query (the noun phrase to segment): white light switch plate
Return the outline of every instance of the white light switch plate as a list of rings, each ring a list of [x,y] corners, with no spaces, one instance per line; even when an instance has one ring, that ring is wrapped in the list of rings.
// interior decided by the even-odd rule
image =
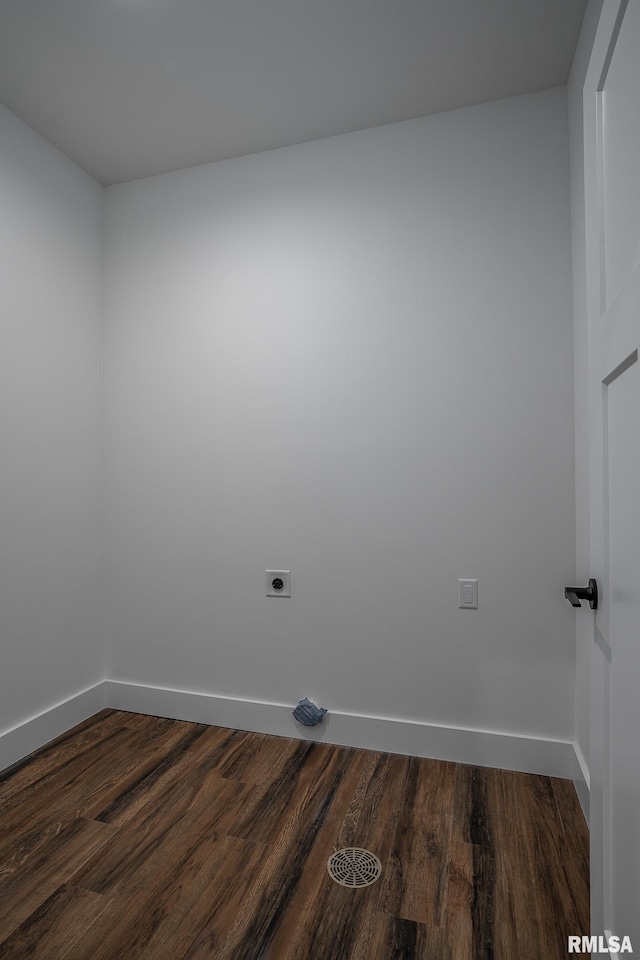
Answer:
[[[458,579],[459,591],[459,609],[478,609],[478,583],[477,579]]]

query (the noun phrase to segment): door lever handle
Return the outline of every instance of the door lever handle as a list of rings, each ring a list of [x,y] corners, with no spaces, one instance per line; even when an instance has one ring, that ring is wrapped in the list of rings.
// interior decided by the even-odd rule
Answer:
[[[591,609],[597,609],[598,603],[598,596],[596,580],[591,577],[587,587],[565,587],[564,591],[564,595],[569,601],[573,607],[580,608],[581,604],[581,600],[587,600]]]

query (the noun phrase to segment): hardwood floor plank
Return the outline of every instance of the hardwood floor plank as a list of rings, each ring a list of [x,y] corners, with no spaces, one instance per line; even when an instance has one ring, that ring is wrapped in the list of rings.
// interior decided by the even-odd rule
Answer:
[[[87,791],[80,804],[76,806],[79,815],[93,818],[94,811],[98,813],[109,804],[114,797],[118,796],[136,779],[144,776],[158,764],[173,756],[180,757],[184,751],[200,737],[205,729],[204,725],[187,723],[179,726],[165,727],[154,732],[137,730],[129,731],[132,737],[122,748],[116,764],[111,764],[101,771],[97,771],[92,792]]]
[[[492,786],[497,771],[489,768],[458,764],[456,770],[455,796],[453,810],[452,838],[473,844],[494,846],[488,819],[488,813],[497,792]]]
[[[576,793],[572,780],[557,778],[549,778],[555,797],[563,833],[568,833],[573,836],[587,849],[589,844],[589,829],[583,814],[580,804],[576,802]]]
[[[496,931],[500,931],[504,924],[504,915],[508,913],[514,927],[516,944],[511,943],[511,947],[522,960],[534,960],[541,956],[555,960],[567,960],[567,936],[589,927],[575,926],[575,922],[567,921],[566,906],[561,889],[562,879],[559,884],[550,876],[541,876],[538,870],[525,865],[512,863],[509,870],[501,864],[498,868],[505,880],[499,902],[499,911],[496,915]]]
[[[70,756],[37,780],[29,789],[32,806],[39,810],[55,812],[59,815],[64,811],[70,811],[86,800],[87,793],[112,782],[112,778],[121,775],[120,763],[125,764],[133,751],[144,748],[144,743],[139,734],[124,728],[112,730],[107,736],[87,745],[75,756]],[[22,788],[0,803],[0,828],[3,832],[13,829],[19,829],[22,822],[29,817],[29,811],[25,810]]]
[[[560,814],[550,778],[491,768],[466,767],[460,766],[457,777],[453,837],[476,845],[508,847],[513,859],[520,861],[528,860],[531,854],[532,827],[540,845],[555,848],[561,841],[563,830]]]
[[[380,913],[375,916],[367,934],[355,942],[353,950],[348,956],[348,960],[454,960],[449,952],[443,930],[439,927],[423,924],[384,913]]]
[[[496,770],[491,777],[491,788],[494,792],[491,799],[497,813],[517,819],[518,823],[533,822],[545,825],[551,836],[558,837],[562,831],[561,817],[551,778],[544,776],[501,770]]]
[[[451,840],[448,855],[447,885],[445,897],[445,909],[442,918],[442,926],[448,951],[455,960],[472,960],[472,947],[474,936],[472,917],[472,904],[476,895],[475,890],[472,848],[470,844],[457,840]]]
[[[288,807],[279,830],[270,830],[271,850],[247,895],[243,911],[218,949],[216,955],[217,960],[252,960],[273,955],[269,950],[322,828],[329,821],[332,807],[352,760],[352,751],[344,751],[340,748],[320,745],[326,749],[308,750],[309,766],[303,779],[296,770],[297,789],[290,794]],[[206,928],[186,956],[189,960],[200,960],[209,957]],[[277,789],[274,798],[276,808],[280,805],[281,790]],[[269,809],[264,804],[259,808],[266,814]],[[318,744],[304,744],[316,748]]]
[[[226,836],[219,839],[216,849],[216,857],[204,865],[176,904],[173,913],[166,918],[138,960],[182,960],[187,956],[203,955],[216,958],[218,949],[244,909],[249,891],[256,885],[267,852],[264,845]],[[189,953],[197,939],[197,945]]]
[[[461,771],[460,776],[467,789],[461,791],[456,809],[458,814],[467,809],[454,825],[460,836],[473,837],[480,842],[468,844],[467,854],[472,864],[468,871],[470,890],[482,890],[485,901],[492,876],[495,895],[488,911],[470,911],[468,935],[473,937],[473,929],[490,928],[495,956],[535,957],[536,951],[552,958],[566,955],[567,935],[589,928],[588,855],[584,856],[575,876],[569,876],[579,858],[572,849],[581,833],[579,819],[575,821],[577,800],[573,790],[574,820],[566,834],[549,778],[489,770]],[[454,916],[463,917],[455,888],[450,889]],[[460,846],[450,863],[459,862]],[[490,851],[491,859],[482,856],[482,850]]]
[[[281,918],[278,935],[274,940],[273,949],[264,955],[269,958],[288,960],[301,960],[313,956],[324,956],[349,957],[356,941],[365,937],[367,925],[373,921],[381,896],[380,881],[366,888],[352,889],[338,885],[328,875],[325,862],[308,864],[316,869],[321,880],[314,891],[314,899],[307,907],[306,911],[291,909]],[[335,849],[351,846],[367,848],[379,857],[384,871],[387,867],[397,822],[400,801],[405,789],[409,758],[366,751],[360,775],[341,823],[334,823]]]
[[[453,839],[449,849],[449,868],[445,903],[444,924],[450,951],[461,960],[481,960],[481,958],[518,957],[513,926],[508,914],[497,918],[498,902],[504,890],[500,887],[496,869],[495,855],[491,847]],[[498,925],[500,943],[496,942]]]
[[[42,844],[24,864],[3,877],[0,889],[0,944],[48,898],[61,885],[68,882],[74,871],[110,840],[114,829],[107,825],[78,819],[66,826],[58,833]]]
[[[0,815],[2,834],[0,841],[0,874],[5,873],[24,862],[31,852],[78,817],[94,819],[111,797],[125,791],[139,766],[144,770],[155,765],[167,755],[181,757],[178,748],[192,741],[194,734],[190,725],[185,725],[187,729],[174,728],[161,735],[155,742],[157,746],[146,745],[144,738],[124,730],[110,733],[106,740],[98,739],[93,750],[83,742],[76,764],[67,755],[68,743],[64,744],[59,770],[51,769],[31,785],[29,806],[23,802],[24,785],[22,792],[11,792],[12,802],[6,804]],[[106,768],[103,762],[104,752],[114,763]]]
[[[136,960],[143,955],[156,956],[163,937],[172,932],[174,949],[186,947],[194,940],[199,919],[198,909],[209,919],[223,907],[230,913],[226,920],[227,927],[234,921],[239,893],[247,882],[251,864],[256,869],[263,859],[264,851],[260,846],[242,841],[233,841],[215,832],[204,835],[184,830],[178,823],[163,839],[154,852],[139,863],[111,892],[112,902],[99,921],[74,947],[66,960],[89,957],[93,960],[109,960],[113,957],[125,957],[129,960]],[[231,884],[227,871],[240,866],[238,882]],[[235,858],[228,857],[231,842],[235,847]],[[224,884],[216,879],[222,871],[225,875]],[[184,910],[193,910],[186,918]],[[235,790],[244,785],[235,784]]]
[[[25,864],[27,860],[54,836],[70,825],[76,818],[90,819],[91,807],[101,809],[105,797],[120,789],[117,785],[120,776],[136,766],[147,752],[142,735],[123,730],[97,743],[95,750],[82,750],[76,765],[65,759],[57,776],[52,772],[33,785],[29,793],[29,804],[24,803],[22,794],[16,794],[0,815],[0,875],[8,873]],[[163,736],[166,742],[158,757],[171,749],[176,740],[184,740],[185,731],[175,730]],[[105,765],[104,756],[110,757],[114,765]]]
[[[560,853],[569,888],[574,892],[579,902],[578,911],[581,916],[589,916],[589,830],[581,808],[577,802],[575,789],[571,781],[552,777],[551,781],[558,806],[562,828],[560,844]]]
[[[356,846],[371,849],[381,860],[385,857],[384,850],[389,850],[400,815],[400,806],[410,763],[410,757],[367,751],[364,770],[337,839],[337,848]]]
[[[6,771],[0,778],[0,812],[9,807],[11,801],[28,786],[43,781],[46,777],[59,775],[66,765],[75,765],[84,752],[96,749],[101,742],[111,743],[114,736],[121,741],[126,735],[116,715],[112,713],[94,725],[83,724],[77,733],[70,731],[58,740],[46,745]]]
[[[146,808],[123,828],[117,829],[107,850],[87,861],[73,876],[73,883],[103,894],[114,894],[135,883],[137,877],[158,849],[168,849],[165,845],[177,836],[180,843],[191,837],[198,839],[206,832],[225,832],[242,810],[252,789],[250,785],[214,777],[207,779],[193,774],[180,782],[170,791],[164,794],[161,812],[156,807]]]
[[[3,960],[26,960],[37,956],[51,960],[64,960],[70,947],[107,907],[107,901],[99,895],[63,884],[48,897],[0,946],[0,952]]]
[[[206,728],[198,724],[190,724],[183,728],[171,728],[146,747],[142,746],[127,758],[127,763],[122,768],[122,774],[105,785],[80,808],[81,815],[104,822],[122,825],[146,802],[153,802],[154,795],[161,793],[167,785],[190,768],[192,762],[185,757],[186,751],[202,736]]]
[[[437,926],[441,925],[446,895],[456,776],[455,764],[417,758],[409,758],[405,789],[400,808],[400,814],[383,884],[381,903],[385,911],[399,918]]]
[[[281,771],[300,747],[300,741],[293,739],[239,731],[240,735],[230,747],[218,768],[218,773],[223,777],[256,784],[264,784],[273,780],[275,773]]]
[[[328,876],[327,861],[337,848],[339,836],[354,796],[362,780],[368,757],[367,751],[350,751],[345,774],[338,786],[324,822],[320,827],[295,887],[284,908],[270,945],[269,955],[282,960],[287,960],[297,954],[300,941],[310,939],[305,931],[315,926],[317,912],[323,909],[325,887],[333,883]]]
[[[289,816],[291,798],[296,796],[321,768],[328,755],[326,751],[318,749],[316,744],[297,741],[291,751],[288,762],[264,788],[254,793],[252,801],[233,831],[234,836],[259,842],[270,842],[281,827],[284,818]]]
[[[194,763],[206,762],[210,770],[216,771],[220,777],[219,768],[224,762],[237,739],[243,732],[216,726],[207,726],[200,737],[187,747],[185,751]]]
[[[501,846],[498,851],[498,866],[508,885],[509,895],[517,907],[522,903],[528,903],[528,910],[517,912],[518,943],[544,942],[548,957],[566,956],[567,936],[589,929],[588,875],[584,875],[582,883],[575,882],[570,875],[570,861],[561,845],[552,844],[539,824],[531,823],[528,835],[527,855],[520,860],[508,855],[507,850]]]
[[[500,864],[511,884],[525,895],[526,889],[535,891],[535,905],[519,923],[521,928],[536,915],[541,935],[550,926],[564,931],[562,949],[566,952],[566,936],[589,927],[588,868],[588,846],[583,832],[584,824],[573,786],[566,782],[571,787],[573,803],[573,819],[570,830],[565,828],[553,781],[549,778],[497,771],[493,779],[498,786],[494,827]],[[548,945],[545,949],[558,950],[557,946]],[[558,792],[562,791],[562,781],[558,781]],[[554,934],[551,938],[556,945],[556,938]]]

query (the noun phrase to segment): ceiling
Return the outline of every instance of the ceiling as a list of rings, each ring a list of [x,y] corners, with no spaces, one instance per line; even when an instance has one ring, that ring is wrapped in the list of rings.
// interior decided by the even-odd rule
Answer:
[[[0,0],[0,101],[104,185],[543,89],[566,83],[587,0]]]

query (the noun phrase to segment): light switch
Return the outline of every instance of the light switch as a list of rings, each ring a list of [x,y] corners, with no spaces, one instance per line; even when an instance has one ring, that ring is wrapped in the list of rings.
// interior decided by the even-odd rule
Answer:
[[[478,609],[478,583],[477,579],[458,579],[459,591],[459,609]]]

